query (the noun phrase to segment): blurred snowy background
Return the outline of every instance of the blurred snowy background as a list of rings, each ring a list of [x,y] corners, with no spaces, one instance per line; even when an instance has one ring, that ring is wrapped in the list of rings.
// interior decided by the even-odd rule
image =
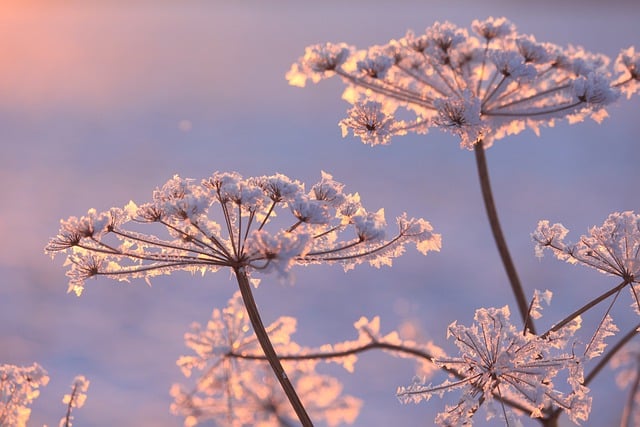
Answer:
[[[349,106],[339,98],[343,85],[336,79],[303,89],[288,86],[283,75],[309,44],[330,41],[365,47],[403,36],[409,27],[419,33],[434,22],[447,20],[469,29],[472,20],[505,15],[523,32],[560,45],[574,44],[615,57],[621,48],[640,45],[640,1],[463,1],[459,0],[270,2],[172,1],[109,2],[97,1],[10,1],[0,4],[0,178],[3,186],[0,212],[0,362],[27,366],[36,361],[49,371],[51,381],[34,405],[30,425],[55,425],[65,410],[60,400],[77,373],[91,380],[87,405],[76,413],[77,426],[182,426],[182,420],[169,414],[169,386],[183,379],[174,362],[184,352],[183,335],[192,321],[206,322],[213,308],[224,306],[237,285],[226,273],[196,277],[180,274],[154,280],[151,289],[141,280],[129,284],[103,280],[89,281],[81,299],[67,293],[62,257],[53,262],[43,253],[44,244],[57,232],[59,218],[150,199],[152,190],[177,173],[184,177],[203,178],[215,171],[237,171],[247,176],[280,172],[310,184],[318,181],[322,169],[332,174],[371,209],[384,207],[389,221],[404,211],[428,219],[443,236],[443,251],[423,257],[412,249],[389,268],[377,270],[364,265],[346,274],[338,267],[297,268],[295,286],[282,285],[266,276],[255,294],[266,323],[283,314],[298,317],[297,342],[311,346],[355,338],[352,324],[361,316],[381,315],[383,333],[410,321],[417,338],[430,339],[452,351],[453,345],[445,340],[446,326],[454,320],[469,325],[475,309],[514,303],[488,227],[477,181],[473,153],[461,150],[455,138],[438,132],[396,138],[390,146],[370,148],[351,137],[342,140],[337,124]],[[602,125],[591,122],[543,130],[540,139],[530,132],[497,142],[487,155],[498,208],[512,253],[527,292],[548,288],[555,292],[554,300],[538,328],[543,329],[586,301],[617,284],[617,279],[547,258],[535,259],[530,235],[540,218],[565,224],[573,242],[592,225],[600,225],[611,211],[640,210],[638,195],[640,148],[640,99],[615,103]],[[339,375],[346,392],[365,399],[358,426],[429,425],[445,403],[435,398],[429,404],[402,406],[395,399],[395,389],[412,381],[413,364],[379,353],[362,354],[354,375],[332,367],[326,371]],[[591,426],[612,425],[617,422],[625,395],[615,387],[612,370],[606,369],[596,381]],[[613,314],[624,333],[637,322],[626,291]]]

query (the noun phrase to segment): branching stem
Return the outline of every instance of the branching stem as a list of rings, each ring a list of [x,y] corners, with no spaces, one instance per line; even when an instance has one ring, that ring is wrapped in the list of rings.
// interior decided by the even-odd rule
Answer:
[[[245,271],[240,268],[234,268],[235,273],[246,310],[257,338],[266,357],[275,375],[299,419],[304,427],[313,427],[313,424],[288,377],[282,366],[270,340],[262,321],[255,301],[253,295],[248,277]]]

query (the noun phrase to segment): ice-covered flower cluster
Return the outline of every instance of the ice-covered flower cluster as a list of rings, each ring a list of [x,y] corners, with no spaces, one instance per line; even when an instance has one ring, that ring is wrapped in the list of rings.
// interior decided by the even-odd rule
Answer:
[[[540,221],[537,228],[531,236],[536,243],[536,256],[542,256],[544,249],[551,250],[557,258],[573,264],[577,263],[591,267],[603,273],[618,276],[628,283],[637,283],[640,279],[640,216],[631,211],[611,213],[600,228],[595,226],[589,229],[589,234],[581,236],[580,241],[574,244],[564,242],[568,231],[563,225],[558,223],[551,225],[548,220]]]
[[[398,230],[391,238],[385,238],[386,226],[383,209],[372,213],[363,207],[357,194],[343,192],[344,185],[334,180],[332,176],[323,172],[321,180],[306,191],[304,185],[281,174],[246,178],[234,172],[228,173],[217,172],[200,182],[175,176],[155,191],[151,202],[138,205],[132,202],[123,208],[114,208],[100,213],[91,208],[86,216],[62,220],[60,231],[46,246],[46,252],[52,255],[62,252],[67,254],[69,289],[79,295],[83,290],[86,279],[100,275],[120,280],[151,277],[179,270],[204,273],[226,267],[249,274],[256,271],[267,273],[274,272],[286,279],[293,264],[339,263],[347,270],[365,261],[376,267],[391,264],[393,258],[402,254],[406,244],[413,243],[421,253],[440,250],[441,238],[424,219],[409,218],[405,213],[396,219]],[[281,227],[276,232],[269,229],[276,223]]]
[[[471,32],[448,22],[436,23],[420,35],[410,31],[402,38],[361,50],[343,43],[318,44],[307,47],[305,53],[289,70],[286,77],[291,85],[304,87],[308,79],[314,82],[337,75],[348,85],[342,97],[353,105],[348,117],[340,123],[344,134],[350,129],[367,144],[387,144],[392,136],[411,132],[426,133],[432,126],[460,136],[461,146],[471,149],[481,139],[486,148],[495,140],[528,128],[538,133],[541,126],[553,126],[557,119],[567,119],[573,124],[589,116],[598,122],[607,116],[605,107],[617,99],[621,90],[629,97],[640,89],[640,56],[632,47],[622,51],[611,68],[607,56],[588,52],[578,47],[564,48],[555,44],[537,41],[534,36],[517,33],[515,26],[505,18],[489,18],[483,21],[473,20]]]
[[[31,366],[27,367],[21,367],[13,365],[0,365],[0,426],[26,427],[32,410],[29,407],[39,395],[39,388],[47,385],[49,381],[48,373],[39,364],[35,363]]]
[[[447,406],[436,418],[436,424],[443,426],[471,425],[473,417],[481,405],[487,409],[487,419],[497,416],[502,417],[508,425],[518,425],[516,416],[510,408],[527,413],[534,417],[542,417],[549,414],[549,409],[562,408],[575,423],[588,418],[590,407],[590,399],[587,388],[583,386],[582,365],[577,357],[563,349],[567,344],[566,336],[558,334],[544,338],[517,330],[509,321],[510,311],[506,306],[501,308],[478,309],[475,314],[475,323],[468,327],[453,322],[448,329],[448,337],[453,338],[460,352],[460,357],[435,358],[434,363],[457,377],[436,385],[431,384],[425,385],[424,381],[418,380],[406,387],[398,387],[397,395],[403,403],[427,401],[434,395],[442,396],[447,391],[461,390],[462,396],[456,404]],[[566,378],[569,390],[564,392],[557,389],[554,380],[561,371]]]
[[[192,330],[185,335],[186,345],[196,354],[182,357],[176,362],[186,377],[194,376],[196,384],[193,388],[175,383],[171,390],[174,401],[171,407],[172,413],[184,417],[185,427],[213,421],[215,425],[231,427],[251,426],[272,427],[294,424],[297,419],[286,397],[270,371],[261,349],[253,333],[247,312],[244,308],[240,292],[236,292],[224,309],[216,309],[205,327],[197,323],[192,324]],[[362,400],[342,393],[342,384],[333,377],[316,372],[317,359],[283,360],[287,373],[311,417],[317,422],[332,426],[353,423],[360,411]],[[291,335],[296,331],[296,320],[290,317],[281,317],[266,328],[277,352],[282,355],[300,353],[301,347],[292,340]]]

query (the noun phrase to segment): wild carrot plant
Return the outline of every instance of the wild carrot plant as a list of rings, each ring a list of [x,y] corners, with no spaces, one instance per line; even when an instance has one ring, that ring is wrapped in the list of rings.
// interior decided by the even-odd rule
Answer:
[[[297,320],[283,316],[265,327],[252,291],[264,274],[275,274],[279,280],[290,281],[293,265],[340,264],[346,271],[363,262],[376,267],[389,266],[410,242],[423,254],[441,249],[441,238],[426,220],[402,215],[396,219],[397,228],[388,238],[384,210],[365,210],[357,193],[344,193],[344,186],[324,171],[320,181],[306,190],[304,184],[280,174],[245,178],[234,172],[218,172],[200,181],[175,176],[153,192],[151,202],[126,206],[62,220],[60,230],[45,249],[50,254],[66,253],[70,291],[81,295],[88,279],[102,276],[116,280],[145,279],[182,270],[202,274],[228,268],[237,280],[238,290],[224,309],[215,309],[206,327],[196,322],[185,336],[186,345],[194,354],[182,356],[177,363],[186,377],[195,376],[193,386],[174,384],[172,413],[184,417],[185,427],[207,422],[229,426],[267,426],[322,423],[330,426],[355,422],[363,403],[358,397],[344,394],[339,380],[316,370],[319,363],[337,363],[352,373],[359,354],[373,349],[416,361],[416,379],[396,389],[399,401],[421,403],[447,392],[459,392],[457,403],[445,406],[434,421],[441,426],[471,425],[482,407],[485,417],[513,427],[529,416],[545,427],[557,426],[562,413],[575,423],[588,422],[593,398],[589,385],[611,359],[629,368],[619,382],[632,387],[623,423],[638,417],[637,355],[627,345],[636,334],[639,325],[624,326],[625,332],[612,347],[606,343],[620,332],[610,311],[622,290],[629,289],[634,307],[639,313],[640,217],[632,212],[612,213],[602,227],[594,227],[575,244],[565,243],[566,228],[542,220],[532,235],[537,255],[548,249],[560,260],[587,266],[622,280],[541,332],[536,322],[542,315],[542,305],[551,301],[552,291],[523,287],[502,231],[490,182],[485,151],[500,139],[529,129],[537,133],[563,119],[575,124],[588,117],[600,123],[607,115],[606,108],[622,95],[630,97],[640,89],[640,55],[630,46],[614,60],[578,47],[561,47],[519,32],[505,17],[472,22],[471,31],[447,22],[435,24],[422,33],[407,32],[404,37],[361,50],[341,42],[310,45],[285,76],[294,87],[336,76],[347,85],[342,97],[352,106],[340,124],[344,137],[351,132],[369,145],[390,144],[391,138],[412,132],[424,135],[433,127],[456,135],[462,148],[474,151],[484,205],[518,313],[514,321],[509,306],[477,308],[472,325],[460,325],[452,318],[447,333],[459,350],[451,356],[434,343],[403,340],[397,332],[381,333],[380,318],[362,318],[354,324],[358,338],[310,349],[293,340]],[[582,315],[608,300],[610,306],[599,313],[601,320],[595,330],[582,332]],[[68,399],[69,410],[80,405],[86,389],[80,381]],[[428,380],[438,370],[450,376],[439,384]]]
[[[427,221],[402,215],[396,219],[397,231],[391,238],[385,238],[386,224],[383,209],[371,213],[361,205],[359,195],[343,193],[343,185],[326,173],[322,173],[322,179],[307,192],[303,184],[280,174],[268,176],[245,178],[236,173],[216,172],[211,177],[198,181],[175,176],[153,193],[153,200],[139,206],[132,202],[123,208],[113,208],[101,214],[92,209],[82,218],[72,217],[62,222],[58,235],[51,239],[45,250],[53,255],[62,252],[67,253],[69,290],[81,295],[87,279],[100,276],[121,280],[152,277],[181,270],[204,273],[229,268],[236,277],[243,302],[261,348],[300,421],[307,426],[312,422],[277,354],[262,321],[253,295],[251,282],[258,284],[256,273],[274,273],[286,280],[292,266],[298,264],[341,264],[346,271],[363,262],[376,266],[391,265],[392,259],[402,254],[406,244],[413,243],[422,254],[440,249],[440,235],[435,233]],[[270,230],[272,223],[283,225],[279,230]]]
[[[504,17],[473,21],[470,31],[447,22],[434,24],[421,34],[408,31],[404,37],[360,50],[344,43],[324,43],[307,47],[304,55],[290,67],[287,77],[291,85],[304,87],[308,81],[315,82],[337,76],[347,85],[342,97],[353,106],[340,124],[343,136],[351,132],[370,145],[389,144],[392,137],[412,132],[424,135],[433,127],[458,136],[462,148],[474,151],[482,194],[492,232],[523,324],[519,329],[511,324],[509,307],[477,309],[473,326],[465,327],[453,322],[447,331],[460,349],[460,357],[433,357],[434,364],[449,371],[455,378],[438,385],[425,385],[425,379],[397,389],[402,402],[421,402],[449,390],[462,389],[460,401],[439,414],[435,423],[443,426],[471,424],[480,406],[487,406],[487,419],[497,415],[508,425],[518,425],[517,415],[528,414],[548,426],[556,425],[559,414],[564,412],[576,423],[589,419],[590,403],[587,385],[606,363],[635,333],[635,327],[607,353],[604,339],[619,332],[610,314],[612,303],[586,345],[581,346],[573,334],[580,327],[582,314],[613,295],[613,302],[624,288],[629,288],[636,307],[640,306],[635,284],[638,267],[640,231],[638,217],[633,212],[613,213],[601,228],[594,227],[577,245],[565,245],[566,229],[542,220],[533,235],[539,255],[544,247],[553,250],[558,258],[592,267],[602,272],[622,278],[623,282],[569,314],[544,333],[538,333],[535,323],[541,294],[550,300],[550,290],[528,297],[512,260],[500,223],[490,183],[485,151],[498,140],[529,128],[539,135],[542,127],[551,127],[559,120],[577,123],[589,117],[600,123],[607,115],[606,107],[623,95],[630,97],[639,90],[640,56],[632,46],[622,51],[613,63],[605,56],[571,46],[567,48],[537,40],[534,36],[518,33],[514,25]],[[554,378],[563,370],[569,389],[562,393],[555,388]],[[603,357],[586,378],[583,374],[585,362],[596,357]]]

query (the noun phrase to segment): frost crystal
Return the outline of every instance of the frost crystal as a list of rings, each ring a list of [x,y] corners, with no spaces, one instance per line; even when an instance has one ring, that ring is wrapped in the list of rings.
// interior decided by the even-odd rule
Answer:
[[[506,306],[499,309],[493,308],[476,310],[475,323],[468,328],[453,322],[448,329],[448,336],[453,337],[460,352],[460,358],[435,358],[434,363],[455,375],[456,380],[447,380],[439,385],[425,385],[419,382],[398,389],[398,398],[405,403],[417,403],[429,399],[434,395],[442,396],[446,391],[461,390],[462,396],[457,404],[448,407],[436,417],[436,423],[443,426],[471,424],[473,416],[482,404],[487,408],[487,419],[496,415],[493,406],[496,401],[500,402],[501,414],[510,426],[515,415],[507,408],[507,402],[522,411],[526,411],[533,417],[543,417],[545,412],[554,407],[563,408],[571,420],[577,423],[588,418],[590,399],[587,395],[588,389],[581,385],[583,381],[581,364],[575,356],[561,351],[561,342],[519,332],[509,321],[509,310]],[[560,371],[566,371],[571,391],[564,393],[556,389],[553,380]]]
[[[605,107],[615,100],[621,90],[629,97],[640,88],[640,57],[632,47],[622,51],[611,70],[608,58],[574,47],[563,48],[554,44],[538,42],[533,36],[517,33],[515,26],[504,17],[496,18],[491,17],[483,21],[474,21],[471,26],[477,37],[449,22],[436,23],[420,35],[409,30],[404,37],[362,51],[344,44],[311,45],[287,74],[288,81],[294,86],[305,86],[307,80],[316,81],[338,75],[347,86],[342,98],[354,105],[347,118],[340,123],[344,137],[350,129],[367,144],[387,144],[393,135],[402,135],[409,131],[424,133],[430,126],[452,131],[461,139],[461,146],[470,149],[481,139],[487,148],[497,139],[529,128],[537,132],[542,125],[552,126],[557,119],[568,119],[572,124],[589,117],[599,121],[606,117]],[[404,110],[414,117],[411,121],[394,121],[397,110]]]
[[[365,261],[375,266],[390,265],[393,258],[402,255],[405,244],[413,242],[422,254],[440,249],[440,235],[434,233],[430,224],[422,219],[408,219],[406,215],[397,218],[398,230],[390,239],[384,240],[386,224],[383,209],[371,214],[362,206],[358,194],[345,194],[343,185],[324,172],[320,181],[307,192],[303,184],[280,175],[244,178],[238,174],[217,172],[201,182],[176,176],[153,192],[153,201],[139,206],[132,202],[122,209],[116,208],[100,213],[91,208],[86,216],[61,221],[60,232],[47,244],[46,251],[52,255],[61,252],[67,253],[69,289],[80,296],[87,278],[102,276],[123,280],[134,278],[149,278],[179,270],[203,273],[229,267],[235,271],[276,273],[283,279],[288,279],[291,267],[296,264],[339,263],[347,270]],[[272,222],[285,226],[270,232]],[[140,228],[149,228],[151,232],[163,234],[140,233]]]

